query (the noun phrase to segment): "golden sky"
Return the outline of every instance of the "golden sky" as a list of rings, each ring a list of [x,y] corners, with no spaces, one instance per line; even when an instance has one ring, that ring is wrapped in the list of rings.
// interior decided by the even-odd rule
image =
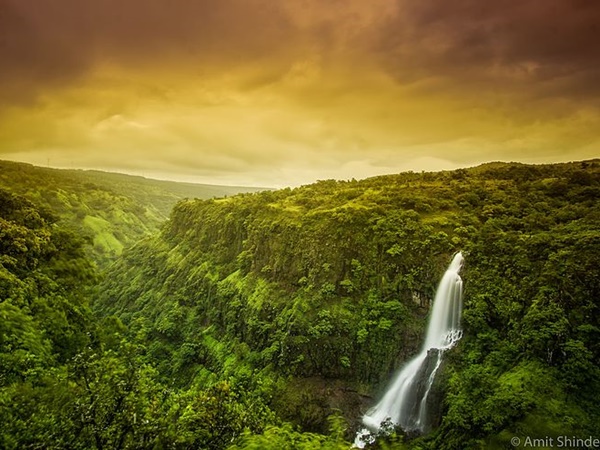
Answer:
[[[488,161],[555,162],[600,157],[600,0],[50,0],[0,0],[0,158],[58,167],[93,168],[197,182],[267,186],[297,185],[328,178],[348,179],[409,170],[436,170],[470,166]]]

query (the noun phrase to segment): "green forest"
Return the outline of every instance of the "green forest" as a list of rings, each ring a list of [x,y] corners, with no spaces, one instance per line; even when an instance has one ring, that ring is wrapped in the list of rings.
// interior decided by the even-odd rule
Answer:
[[[146,235],[156,232],[168,217],[173,206],[179,201],[186,198],[206,199],[262,190],[257,188],[206,185],[147,179],[139,176],[88,170],[62,170],[38,167],[27,164],[0,160],[0,186],[33,202],[37,208],[50,212],[78,234],[85,237],[89,242],[84,251],[103,269],[123,252],[124,248],[133,244]]]
[[[327,180],[292,189],[262,190],[241,187],[223,191],[107,173],[45,169],[0,161],[0,449],[350,449],[362,415],[378,400],[393,375],[420,347],[437,284],[453,255],[459,250],[465,256],[463,338],[448,352],[437,383],[438,410],[434,430],[423,436],[408,434],[388,423],[369,449],[512,449],[514,439],[600,436],[600,159],[573,163],[538,165],[495,163],[451,171],[396,174],[348,181]]]

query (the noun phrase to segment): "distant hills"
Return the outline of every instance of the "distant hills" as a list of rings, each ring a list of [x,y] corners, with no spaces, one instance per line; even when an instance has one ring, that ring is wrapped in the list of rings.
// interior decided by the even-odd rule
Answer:
[[[187,198],[206,199],[229,196],[239,193],[260,191],[266,188],[185,183],[150,179],[138,176],[91,170],[73,170],[46,168],[24,163],[0,161],[0,187],[23,196],[42,208],[51,212],[57,219],[69,225],[92,241],[92,255],[97,262],[103,265],[118,256],[124,247],[157,230],[160,224],[167,219],[172,208],[178,201]]]

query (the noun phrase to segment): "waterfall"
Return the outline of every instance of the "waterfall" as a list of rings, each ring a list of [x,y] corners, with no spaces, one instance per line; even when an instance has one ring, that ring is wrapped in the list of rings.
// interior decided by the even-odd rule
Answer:
[[[379,403],[368,411],[363,418],[363,423],[367,428],[357,434],[355,445],[359,447],[365,446],[361,438],[368,435],[370,431],[376,434],[383,421],[390,420],[394,425],[399,425],[406,431],[422,433],[428,431],[427,400],[437,372],[441,364],[444,351],[454,346],[462,336],[460,324],[462,309],[462,280],[458,273],[463,265],[463,255],[459,252],[455,256],[439,284],[434,301],[424,344],[419,354],[409,361],[399,373]]]

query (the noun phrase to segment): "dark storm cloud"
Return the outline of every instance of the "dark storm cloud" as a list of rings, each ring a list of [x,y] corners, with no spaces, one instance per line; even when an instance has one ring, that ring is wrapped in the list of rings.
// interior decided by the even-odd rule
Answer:
[[[600,3],[596,0],[500,0],[496,1],[464,0],[443,1],[431,0],[408,1],[399,0],[398,12],[382,29],[374,49],[383,65],[401,81],[411,82],[423,77],[444,76],[467,82],[518,83],[559,81],[566,77],[574,81],[566,87],[576,95],[582,92],[581,82],[587,83],[585,91],[600,92],[600,85],[597,81],[600,71]]]
[[[104,61],[118,65],[171,64],[184,61],[201,69],[203,64],[236,64],[279,56],[290,49],[293,41],[289,22],[277,7],[277,3],[266,0],[221,0],[217,1],[165,0],[0,0],[0,84],[7,88],[21,87],[33,89],[33,85],[65,81],[84,74],[95,61]]]
[[[335,177],[360,177],[401,170],[436,170],[492,160],[551,161],[597,157],[600,122],[600,0],[34,0],[0,0],[0,156],[35,163],[130,170],[137,169],[169,174],[198,172],[205,182],[228,180],[237,185],[247,180],[262,185],[272,185],[274,169],[280,174],[277,184]]]
[[[66,82],[83,74],[98,60],[123,66],[187,64],[200,72],[206,66],[235,70],[236,66],[252,63],[269,66],[268,80],[277,78],[297,55],[317,51],[325,64],[335,64],[336,57],[355,62],[364,69],[364,62],[374,56],[377,63],[401,82],[413,82],[424,78],[443,77],[458,82],[473,83],[475,88],[495,83],[501,88],[538,83],[535,89],[555,96],[558,81],[562,95],[582,96],[600,91],[600,83],[595,82],[600,73],[600,0],[397,0],[394,14],[387,21],[364,19],[375,15],[384,2],[269,0],[0,0],[0,85],[13,95],[27,95],[17,88],[32,89],[39,84]],[[273,73],[278,62],[282,67]]]

